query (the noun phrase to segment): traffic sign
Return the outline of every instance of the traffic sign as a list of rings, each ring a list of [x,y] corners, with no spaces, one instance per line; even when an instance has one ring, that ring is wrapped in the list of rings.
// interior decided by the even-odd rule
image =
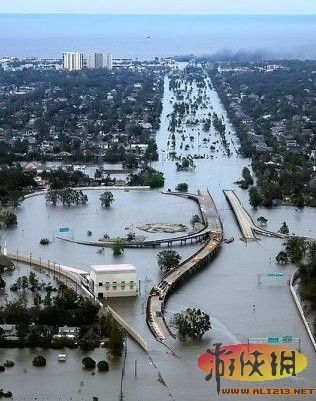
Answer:
[[[60,227],[59,230],[60,233],[63,233],[70,232],[70,228],[68,227]]]
[[[283,277],[284,275],[283,273],[279,272],[270,272],[272,273],[267,273],[267,277]]]
[[[279,338],[277,337],[268,337],[268,343],[279,343]]]
[[[282,339],[283,342],[288,342],[286,343],[292,342],[293,337],[291,336],[290,336],[286,335],[288,336],[283,336]]]

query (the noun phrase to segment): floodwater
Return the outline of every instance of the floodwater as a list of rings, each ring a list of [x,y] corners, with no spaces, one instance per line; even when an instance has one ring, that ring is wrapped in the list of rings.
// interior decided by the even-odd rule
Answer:
[[[54,259],[58,262],[88,270],[90,265],[96,263],[132,263],[136,266],[140,283],[140,294],[136,300],[113,300],[110,304],[144,336],[149,346],[149,356],[128,339],[125,372],[122,385],[124,400],[135,401],[162,401],[167,400],[196,401],[221,400],[223,396],[217,396],[214,381],[205,382],[204,373],[197,368],[197,358],[216,341],[224,344],[245,343],[248,339],[290,335],[301,339],[301,350],[309,359],[308,368],[296,377],[265,383],[260,387],[315,387],[316,366],[315,355],[289,290],[288,279],[295,270],[294,266],[281,267],[275,263],[275,257],[282,246],[282,240],[262,237],[257,241],[246,243],[240,240],[241,234],[222,192],[223,189],[234,189],[247,209],[254,218],[262,214],[268,218],[268,229],[277,230],[284,220],[288,223],[291,232],[315,236],[315,210],[306,208],[300,212],[291,206],[253,211],[249,205],[247,192],[240,189],[233,183],[240,178],[242,167],[251,165],[249,159],[242,158],[237,154],[238,142],[217,95],[213,90],[207,89],[205,95],[212,109],[198,111],[198,115],[214,111],[225,119],[232,157],[226,156],[220,143],[216,143],[216,149],[211,159],[208,145],[219,138],[213,130],[206,134],[196,127],[185,126],[183,133],[177,133],[176,150],[178,154],[194,154],[207,155],[204,159],[195,160],[196,169],[188,171],[176,172],[175,162],[168,158],[169,116],[174,100],[166,77],[161,127],[156,137],[161,160],[153,165],[164,172],[166,180],[165,188],[173,188],[180,182],[187,182],[191,191],[208,188],[213,196],[223,223],[225,237],[235,237],[235,242],[223,245],[219,253],[209,265],[171,296],[166,306],[166,318],[188,307],[199,307],[212,316],[212,330],[206,334],[201,343],[184,342],[170,339],[166,342],[177,353],[178,357],[172,355],[170,351],[154,340],[145,323],[145,311],[147,295],[153,285],[158,282],[160,275],[156,262],[157,249],[127,249],[121,258],[113,258],[110,249],[106,249],[103,255],[97,254],[97,248],[73,244],[54,239],[55,232],[61,225],[69,226],[75,239],[87,239],[86,230],[92,230],[94,239],[106,233],[114,235],[124,235],[126,225],[136,225],[151,222],[183,223],[189,225],[191,216],[197,212],[197,206],[191,201],[162,194],[158,191],[128,192],[114,191],[116,201],[110,209],[102,209],[98,201],[99,191],[88,191],[89,205],[81,208],[46,207],[44,197],[31,198],[24,202],[18,213],[19,225],[17,229],[2,233],[1,241],[7,240],[9,249]],[[119,400],[121,372],[123,361],[110,361],[111,368],[109,374],[92,376],[82,370],[80,363],[82,356],[79,351],[67,351],[69,358],[65,365],[56,363],[56,351],[44,351],[49,357],[48,366],[41,371],[31,367],[31,361],[34,350],[1,350],[1,359],[13,358],[17,363],[14,368],[1,375],[1,386],[13,391],[17,400],[45,399],[50,400],[91,400],[94,395],[105,401]],[[258,383],[229,382],[222,380],[222,387],[253,387]],[[193,148],[181,149],[179,137],[184,133]],[[198,246],[176,248],[185,257],[194,252]],[[270,279],[264,277],[265,273],[283,271],[284,278]],[[47,247],[39,247],[38,242],[42,236],[48,236],[53,242]],[[96,359],[104,358],[104,350],[95,350]],[[210,143],[204,146],[203,136],[210,136]],[[159,238],[162,234],[146,234],[150,238]],[[193,87],[192,96],[196,95],[197,89]],[[290,398],[294,401],[299,400],[299,396]],[[137,371],[135,376],[135,361],[137,361]],[[293,342],[292,346],[296,349],[298,344]],[[308,399],[316,400],[316,394]],[[261,285],[257,282],[261,274]],[[255,401],[263,398],[253,397]]]

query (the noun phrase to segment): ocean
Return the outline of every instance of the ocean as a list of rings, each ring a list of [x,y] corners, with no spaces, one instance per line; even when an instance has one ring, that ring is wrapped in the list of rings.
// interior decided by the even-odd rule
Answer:
[[[114,57],[129,57],[147,59],[156,56],[168,56],[194,54],[199,55],[208,55],[217,52],[264,52],[267,57],[288,58],[316,58],[316,15],[198,15],[70,15],[66,14],[30,15],[0,14],[0,57],[7,56],[26,57],[24,56],[53,57],[60,56],[63,51],[79,50],[85,52],[103,51],[112,53]]]

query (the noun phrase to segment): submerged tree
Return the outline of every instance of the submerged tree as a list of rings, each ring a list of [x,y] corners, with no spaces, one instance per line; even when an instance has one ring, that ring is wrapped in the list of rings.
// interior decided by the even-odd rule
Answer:
[[[286,222],[283,222],[278,232],[282,234],[288,235],[289,233],[289,229]]]
[[[88,370],[94,369],[96,366],[96,362],[90,357],[84,357],[82,360],[82,364],[83,364],[85,369]]]
[[[287,264],[289,261],[289,259],[287,253],[283,251],[280,251],[276,257],[276,259],[275,257],[277,263],[283,264]]]
[[[302,260],[307,248],[307,245],[305,239],[300,237],[294,237],[289,239],[286,243],[286,250],[288,255],[289,255],[291,262],[296,263]]]
[[[253,206],[255,208],[261,205],[262,201],[263,201],[262,197],[258,191],[259,190],[255,187],[251,187],[249,191],[249,199],[251,206]]]
[[[88,200],[88,198],[86,194],[84,194],[82,190],[75,190],[71,188],[65,188],[63,189],[50,189],[46,194],[45,199],[46,197],[46,202],[54,206],[55,206],[59,203],[60,203],[65,206],[77,205],[83,205],[87,204]]]
[[[180,261],[181,261],[181,255],[176,252],[177,251],[171,250],[167,250],[160,252],[157,256],[157,261],[159,266],[162,271],[166,272],[178,266]]]
[[[261,216],[257,218],[257,222],[262,226],[266,226],[268,219],[263,216]]]
[[[100,199],[102,206],[108,207],[113,203],[114,199],[112,192],[108,191],[105,192],[101,194],[99,199]]]
[[[115,256],[119,256],[124,252],[124,248],[121,242],[122,241],[115,241],[112,246],[113,255]]]
[[[12,212],[8,210],[2,210],[0,214],[0,225],[6,228],[12,227],[17,225],[17,216]]]
[[[180,192],[187,192],[188,190],[188,184],[186,183],[180,183],[176,186],[176,190]]]
[[[189,308],[184,311],[175,314],[173,318],[172,323],[178,330],[182,340],[184,340],[188,337],[194,340],[200,340],[207,331],[211,329],[211,325],[210,316],[204,312],[199,309],[195,308]]]

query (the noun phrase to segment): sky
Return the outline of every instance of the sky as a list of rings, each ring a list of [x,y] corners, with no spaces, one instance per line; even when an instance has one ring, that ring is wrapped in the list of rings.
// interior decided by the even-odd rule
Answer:
[[[316,0],[0,0],[0,13],[72,13],[133,14],[196,14],[200,13],[211,14],[316,14]]]

